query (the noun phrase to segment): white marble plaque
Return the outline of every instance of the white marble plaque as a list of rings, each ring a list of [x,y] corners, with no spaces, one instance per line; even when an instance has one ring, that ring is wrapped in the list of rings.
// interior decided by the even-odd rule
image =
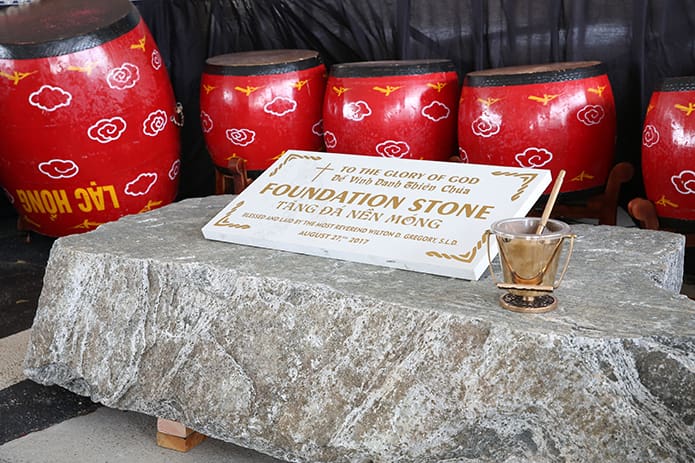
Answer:
[[[208,239],[307,254],[459,278],[477,280],[488,266],[485,232],[494,221],[504,218],[525,216],[552,180],[550,171],[448,162],[423,161],[306,151],[288,151],[202,228],[203,236]]]

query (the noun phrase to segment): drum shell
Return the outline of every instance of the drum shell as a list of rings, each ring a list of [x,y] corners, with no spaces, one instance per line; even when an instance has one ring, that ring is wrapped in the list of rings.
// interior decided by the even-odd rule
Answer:
[[[347,63],[342,66],[356,65],[353,73],[346,69],[345,75],[335,75],[334,66],[328,79],[323,114],[324,140],[327,151],[333,152],[387,157],[444,161],[456,154],[456,121],[459,90],[458,77],[451,63],[447,62],[444,67],[438,60],[432,67],[426,59],[422,61],[405,61],[373,62],[375,67],[379,67],[379,72],[371,74],[372,69],[368,63]],[[401,68],[413,69],[417,72],[409,73]],[[431,73],[429,68],[444,68]],[[392,74],[386,75],[389,71],[390,66]]]
[[[461,92],[458,129],[459,153],[464,161],[475,163],[506,166],[549,169],[555,177],[564,168],[566,174],[561,193],[588,192],[602,189],[613,164],[616,130],[616,116],[614,98],[609,80],[599,64],[567,72],[540,72],[536,75],[522,74],[506,74],[504,85],[476,85],[467,75]]]
[[[133,27],[116,37],[93,47],[51,56],[0,60],[0,104],[4,110],[0,112],[0,183],[27,227],[47,236],[61,236],[90,230],[101,224],[129,214],[147,211],[172,202],[177,192],[180,164],[179,127],[175,124],[176,104],[170,81],[159,51],[148,29],[133,6],[128,20]],[[112,27],[123,28],[123,21]]]
[[[690,226],[695,219],[695,117],[692,113],[695,109],[695,77],[666,78],[661,86],[652,93],[643,126],[641,151],[643,178],[647,198],[654,203],[657,213],[661,220],[674,220],[677,227],[679,221],[689,221]]]
[[[326,69],[316,54],[315,64],[307,68],[275,73],[268,69],[272,65],[262,65],[266,69],[263,73],[243,75],[243,68],[235,69],[233,64],[228,65],[230,74],[216,73],[207,68],[202,74],[200,98],[202,127],[206,144],[214,165],[224,171],[232,157],[238,157],[246,160],[246,169],[250,171],[261,171],[266,169],[286,151],[292,149],[315,151],[323,149],[321,122],[323,99],[326,82]]]

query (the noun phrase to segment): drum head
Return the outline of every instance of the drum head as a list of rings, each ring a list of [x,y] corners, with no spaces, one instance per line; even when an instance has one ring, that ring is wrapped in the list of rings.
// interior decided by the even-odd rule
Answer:
[[[246,76],[280,74],[312,68],[321,64],[319,53],[313,50],[295,49],[279,49],[275,50],[264,50],[233,53],[215,56],[206,60],[205,72],[212,74]]]
[[[661,84],[656,87],[655,91],[668,92],[672,92],[691,91],[695,90],[695,76],[681,76],[677,77],[664,78]]]
[[[525,85],[539,83],[560,82],[594,77],[605,73],[604,65],[599,61],[582,61],[578,62],[563,62],[543,64],[503,67],[471,72],[466,75],[466,84],[475,87],[510,85]]]
[[[105,1],[83,0],[43,0],[33,3],[9,8],[0,13],[0,58],[9,59],[28,59],[62,55],[98,46],[131,30],[136,26],[140,18],[136,8],[127,0],[111,0]]]
[[[394,76],[419,75],[440,72],[454,72],[455,68],[454,64],[451,60],[445,59],[424,59],[422,60],[396,60],[370,61],[343,63],[333,65],[330,71],[330,75],[334,77],[371,77]]]

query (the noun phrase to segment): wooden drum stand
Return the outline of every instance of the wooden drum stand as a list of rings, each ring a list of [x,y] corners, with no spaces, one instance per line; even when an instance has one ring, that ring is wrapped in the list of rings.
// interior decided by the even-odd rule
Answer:
[[[628,204],[628,213],[639,223],[640,227],[645,229],[669,231],[683,234],[686,240],[685,247],[695,247],[695,230],[684,231],[660,226],[659,221],[654,203],[649,200],[642,198],[634,198]]]
[[[603,225],[616,225],[617,219],[617,213],[620,190],[622,185],[632,179],[634,172],[634,168],[632,164],[628,162],[620,162],[612,167],[609,173],[604,191],[588,198],[584,204],[579,204],[575,205],[562,203],[560,198],[554,207],[552,217],[581,218],[593,218],[598,219],[598,224]]]
[[[215,172],[215,195],[226,194],[240,194],[251,182],[246,169],[246,161],[241,158],[233,158],[229,160],[226,171],[222,171],[219,167]]]

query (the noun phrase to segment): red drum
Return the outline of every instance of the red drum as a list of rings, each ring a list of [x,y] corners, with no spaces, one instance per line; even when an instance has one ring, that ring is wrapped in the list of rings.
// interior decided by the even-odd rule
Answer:
[[[176,104],[167,72],[153,38],[134,7],[127,1],[54,0],[21,7],[13,14],[0,14],[0,182],[26,227],[47,236],[60,236],[87,231],[127,214],[143,212],[172,202],[176,195],[179,173],[179,129],[174,123]]]
[[[613,163],[616,128],[615,106],[611,85],[601,62],[591,61],[529,66],[508,67],[468,73],[461,94],[458,126],[459,154],[464,162],[518,167],[550,169],[554,177],[563,169],[567,172],[561,189],[562,193],[577,192],[587,193],[604,185]]]
[[[458,77],[452,62],[448,60],[408,60],[404,61],[377,61],[336,64],[331,67],[326,93],[323,112],[324,140],[327,151],[332,152],[399,158],[436,160],[443,161],[456,154],[456,110],[459,91]]]
[[[220,55],[208,59],[202,76],[200,98],[202,127],[205,141],[215,166],[225,172],[230,160],[236,157],[246,159],[246,169],[252,173],[266,169],[287,150],[295,149],[316,151],[322,149],[321,113],[327,70],[320,60],[318,52],[310,50],[264,50]]]
[[[678,221],[695,221],[695,114],[695,76],[668,78],[653,92],[644,122],[642,137],[642,170],[647,198],[655,204],[656,210],[662,224],[679,228],[684,225],[693,225],[680,223]]]

